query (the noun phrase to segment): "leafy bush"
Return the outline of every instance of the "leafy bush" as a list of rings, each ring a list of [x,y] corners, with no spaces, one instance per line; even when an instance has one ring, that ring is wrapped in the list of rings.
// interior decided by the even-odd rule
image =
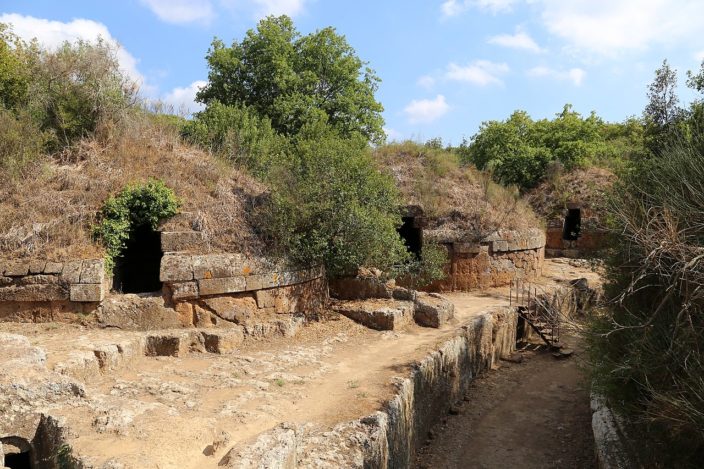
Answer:
[[[271,126],[269,119],[261,117],[252,109],[240,106],[227,106],[217,102],[212,102],[205,111],[197,113],[191,121],[185,124],[182,131],[182,136],[188,141],[214,153],[235,164],[243,165],[259,176],[265,175],[268,169],[280,150],[281,138],[276,135]]]
[[[285,161],[270,176],[272,191],[269,201],[259,211],[259,227],[269,236],[279,254],[287,254],[290,259],[303,265],[324,264],[330,277],[355,273],[359,266],[374,266],[384,270],[405,262],[409,256],[397,232],[400,221],[400,197],[392,179],[379,171],[371,157],[365,139],[361,137],[355,139],[343,138],[327,126],[306,126],[290,148],[291,158]]]
[[[109,270],[113,268],[116,258],[120,256],[131,233],[138,227],[147,226],[153,230],[157,229],[159,222],[176,214],[180,206],[180,202],[172,190],[159,180],[152,179],[144,184],[137,184],[128,186],[115,196],[109,198],[104,204],[99,214],[100,222],[93,227],[93,236],[102,242],[106,249],[106,264]]]
[[[444,269],[447,264],[449,259],[447,249],[441,245],[436,243],[428,242],[422,246],[422,251],[419,257],[413,256],[404,264],[396,267],[393,272],[395,276],[402,278],[403,285],[413,288],[419,288],[429,285],[434,281],[443,279],[447,275]]]
[[[31,117],[26,112],[22,112],[17,115],[0,107],[0,175],[12,178],[21,177],[31,163],[39,159],[43,151],[46,137]]]

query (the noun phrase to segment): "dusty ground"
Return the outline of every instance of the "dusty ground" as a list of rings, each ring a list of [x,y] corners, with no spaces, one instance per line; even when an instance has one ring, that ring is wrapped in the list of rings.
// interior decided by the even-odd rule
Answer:
[[[345,318],[307,326],[294,338],[246,342],[234,353],[223,355],[193,353],[183,357],[139,357],[122,369],[86,377],[86,397],[67,402],[46,404],[46,409],[65,418],[68,426],[76,437],[71,443],[77,454],[95,456],[97,465],[116,457],[128,467],[151,468],[215,468],[230,447],[247,441],[283,422],[310,422],[329,428],[337,423],[358,418],[373,412],[390,396],[392,377],[405,374],[409,364],[424,356],[440,342],[453,335],[456,328],[489,307],[508,304],[508,287],[480,292],[447,295],[456,304],[456,319],[439,329],[423,328],[413,325],[400,332],[380,332],[367,329]],[[89,330],[74,326],[47,324],[0,324],[0,332],[20,333],[47,352],[47,367],[51,370],[75,359],[75,353],[90,351],[98,344],[118,340],[130,340],[130,332]],[[533,396],[538,407],[542,398],[571,401],[577,395],[574,370],[576,360],[556,364],[544,357],[552,367],[540,366],[542,357],[536,357],[525,365],[506,367],[509,372],[495,376],[515,376],[514,384],[528,394],[531,389],[550,390],[549,394]],[[585,276],[596,279],[587,269],[575,267],[565,262],[547,261],[544,284]],[[497,413],[493,425],[490,421],[482,432],[507,425],[514,415]],[[476,396],[482,406],[507,401],[490,394]],[[528,438],[535,429],[529,426],[520,426],[516,437]],[[557,429],[559,421],[539,421],[529,423],[535,427],[547,426]],[[538,371],[553,374],[542,379],[530,371],[518,372],[532,366]],[[553,387],[551,379],[563,374],[566,381],[555,381],[567,388]],[[521,407],[523,413],[531,412],[530,402]],[[571,439],[564,429],[557,434],[564,439]]]
[[[584,352],[575,339],[571,337],[565,340],[577,349],[575,355],[568,359],[557,360],[547,351],[525,351],[515,355],[524,357],[521,363],[502,361],[499,369],[491,372],[474,382],[464,399],[454,410],[457,414],[448,416],[431,431],[427,444],[418,451],[416,468],[499,468],[519,466],[523,468],[595,468],[594,451],[588,386],[580,369]]]

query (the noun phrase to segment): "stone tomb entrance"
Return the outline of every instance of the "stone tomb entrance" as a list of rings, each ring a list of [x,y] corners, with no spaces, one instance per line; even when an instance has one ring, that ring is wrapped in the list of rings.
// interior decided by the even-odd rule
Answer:
[[[425,225],[425,220],[422,208],[415,206],[407,206],[406,213],[402,218],[402,224],[398,231],[400,237],[401,237],[409,252],[413,253],[417,259],[421,258],[423,243],[423,228]]]
[[[575,241],[579,238],[580,234],[581,224],[581,209],[577,208],[569,208],[566,216],[564,221],[563,230],[563,240],[570,241]]]
[[[148,225],[142,225],[134,230],[131,234],[122,255],[116,260],[115,271],[113,282],[115,290],[125,293],[147,293],[161,290],[162,284],[159,278],[161,260],[163,255],[159,232],[151,229]]]
[[[4,467],[11,469],[31,469],[34,467],[32,463],[31,447],[28,441],[19,437],[5,437],[0,439],[0,463],[3,463],[2,459],[4,455]]]

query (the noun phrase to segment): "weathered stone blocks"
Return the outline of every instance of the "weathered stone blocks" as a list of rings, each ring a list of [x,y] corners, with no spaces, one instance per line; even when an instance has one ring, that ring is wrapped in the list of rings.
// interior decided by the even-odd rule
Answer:
[[[220,331],[204,332],[202,333],[205,349],[208,353],[223,354],[230,353],[243,343],[244,337],[243,329],[239,326],[234,328]]]
[[[205,279],[198,280],[199,292],[201,296],[214,295],[241,292],[246,290],[246,282],[245,277],[242,276],[238,277],[219,278]]]
[[[197,298],[199,297],[199,292],[198,285],[196,281],[192,281],[188,282],[182,282],[174,283],[170,284],[171,294],[173,300],[177,300]]]
[[[454,304],[440,295],[432,293],[428,294],[419,292],[414,303],[414,319],[417,324],[426,327],[438,328],[454,317]]]
[[[413,312],[413,304],[409,302],[405,302],[390,300],[358,300],[356,301],[342,301],[335,305],[333,309],[343,315],[367,327],[377,330],[397,330],[406,326],[412,322]]]
[[[79,283],[84,284],[99,284],[103,282],[104,278],[104,260],[84,260],[82,263]]]
[[[104,298],[104,289],[102,284],[74,284],[70,286],[70,301],[79,302],[101,302]]]
[[[192,260],[191,256],[173,255],[166,255],[162,257],[160,268],[160,281],[165,282],[179,282],[194,280]]]
[[[202,248],[204,243],[204,239],[201,232],[193,231],[180,231],[176,232],[161,232],[161,244],[162,252],[169,252],[190,251]]]

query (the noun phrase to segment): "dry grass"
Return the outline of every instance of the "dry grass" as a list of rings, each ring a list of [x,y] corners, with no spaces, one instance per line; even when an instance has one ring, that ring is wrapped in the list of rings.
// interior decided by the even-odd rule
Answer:
[[[533,208],[542,218],[549,219],[562,218],[568,203],[579,203],[586,213],[582,216],[597,218],[607,213],[606,205],[609,192],[617,177],[608,169],[596,167],[591,167],[583,169],[579,169],[563,174],[556,174],[545,181],[528,193],[528,199]]]
[[[455,230],[469,233],[472,238],[480,239],[496,229],[515,229],[519,230],[538,227],[540,225],[532,210],[525,201],[520,198],[517,190],[501,186],[493,182],[490,177],[471,166],[461,167],[457,155],[451,152],[430,148],[414,142],[405,142],[383,146],[377,149],[375,155],[382,165],[389,170],[397,182],[407,204],[422,206],[429,219],[429,229]]]
[[[85,139],[54,158],[45,157],[21,180],[3,179],[0,188],[0,259],[31,258],[57,260],[102,257],[103,248],[91,240],[90,230],[98,211],[106,199],[130,183],[144,181],[151,177],[162,179],[183,200],[182,213],[166,223],[167,229],[194,229],[204,232],[212,250],[259,254],[264,247],[248,221],[248,207],[266,189],[252,178],[207,154],[180,143],[176,130],[166,125],[156,124],[147,116],[130,120],[129,127],[108,143]]]

